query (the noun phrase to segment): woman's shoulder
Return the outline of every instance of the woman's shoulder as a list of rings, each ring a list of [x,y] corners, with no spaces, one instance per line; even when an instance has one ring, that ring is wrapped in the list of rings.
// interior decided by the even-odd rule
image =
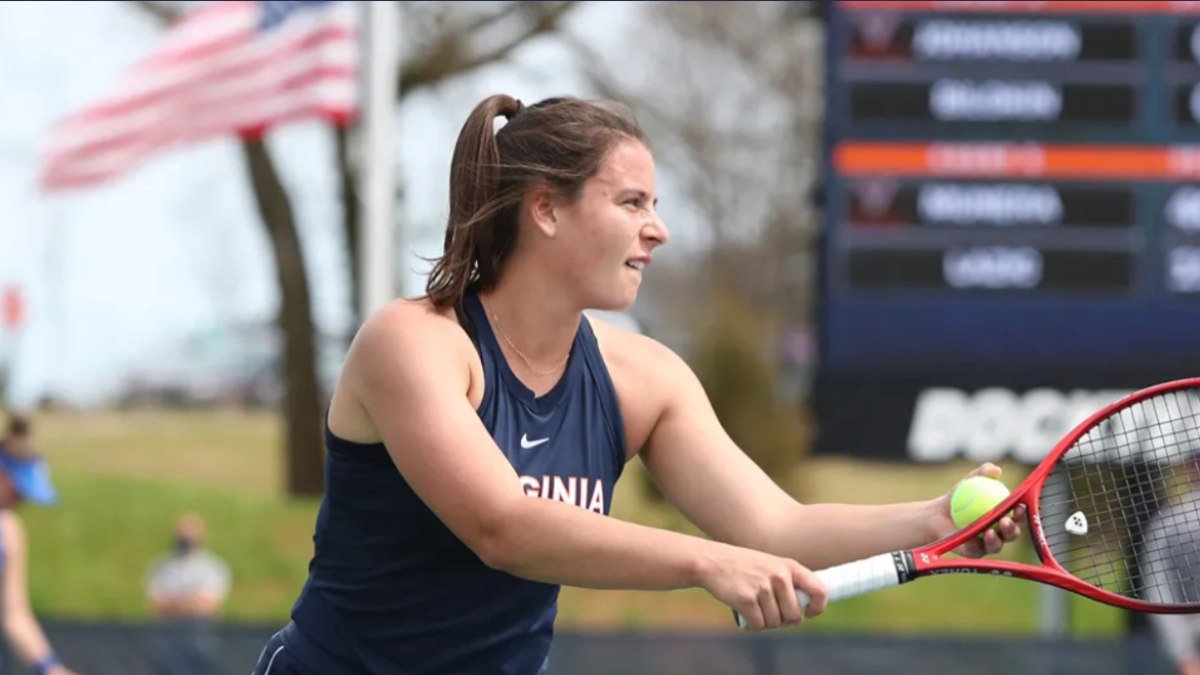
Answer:
[[[400,361],[430,365],[436,362],[452,363],[469,357],[471,346],[470,339],[458,321],[453,308],[439,308],[425,298],[396,299],[373,312],[362,325],[351,344],[347,357],[347,368],[372,370]]]
[[[473,370],[470,364],[471,344],[465,330],[459,325],[452,309],[443,310],[424,299],[397,299],[371,313],[360,328],[351,344],[331,400],[328,416],[329,429],[342,438],[359,443],[374,443],[380,440],[380,433],[367,412],[372,405],[385,407],[404,404],[406,397],[429,391],[431,387],[462,387],[463,392],[469,391]]]
[[[426,298],[405,298],[392,301],[372,313],[363,324],[355,338],[354,343],[373,345],[380,341],[390,345],[416,343],[432,340],[444,340],[457,335],[465,337],[465,332],[460,325],[452,308],[439,308]]]

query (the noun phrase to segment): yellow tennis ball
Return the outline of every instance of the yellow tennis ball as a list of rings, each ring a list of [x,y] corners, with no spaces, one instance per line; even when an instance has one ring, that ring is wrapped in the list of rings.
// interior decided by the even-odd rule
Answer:
[[[974,476],[961,481],[952,493],[951,500],[951,516],[957,527],[962,528],[970,525],[1002,502],[1011,492],[1002,482],[993,478],[982,476]]]

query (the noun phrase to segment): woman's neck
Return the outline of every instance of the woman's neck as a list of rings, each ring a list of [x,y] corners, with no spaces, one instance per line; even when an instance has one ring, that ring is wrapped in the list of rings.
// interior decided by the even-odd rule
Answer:
[[[509,273],[492,289],[481,294],[481,301],[505,351],[523,362],[533,374],[546,375],[561,372],[578,330],[581,309],[567,301],[553,284]]]

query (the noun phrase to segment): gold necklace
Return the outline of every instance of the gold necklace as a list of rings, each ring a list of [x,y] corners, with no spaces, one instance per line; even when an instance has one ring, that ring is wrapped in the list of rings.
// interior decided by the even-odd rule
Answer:
[[[492,316],[493,320],[499,332],[509,346],[524,362],[527,366],[535,375],[544,376],[555,374],[569,359],[570,355],[570,350],[569,348],[566,356],[549,370],[543,371],[539,371],[506,334],[501,325],[497,315],[493,311]]]

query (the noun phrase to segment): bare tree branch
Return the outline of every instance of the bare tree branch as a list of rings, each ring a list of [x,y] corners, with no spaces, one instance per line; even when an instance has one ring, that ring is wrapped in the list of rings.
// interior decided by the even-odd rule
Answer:
[[[555,3],[522,3],[502,9],[490,17],[476,22],[477,31],[466,33],[455,31],[446,32],[438,39],[419,57],[404,64],[400,72],[397,93],[402,98],[413,91],[504,59],[519,47],[535,37],[555,32],[559,27],[562,18],[578,3],[574,0]],[[501,19],[519,13],[529,13],[529,24],[498,46],[478,54],[469,53],[471,45],[478,41],[478,33],[496,24]]]
[[[616,101],[630,102],[635,108],[639,117],[648,120],[654,125],[673,129],[673,135],[690,138],[711,136],[711,129],[690,116],[682,115],[677,107],[670,105],[668,101],[645,95],[633,88],[621,85],[605,63],[604,57],[595,49],[577,36],[562,32],[558,37],[562,43],[578,55],[580,61],[578,65],[588,83],[599,97]],[[751,150],[763,150],[774,144],[757,134],[744,133],[734,128],[723,135],[724,142],[736,144]]]
[[[433,17],[432,23],[439,25],[438,33],[419,55],[403,64],[398,75],[397,98],[402,99],[413,91],[474,70],[509,57],[515,50],[533,38],[556,32],[564,16],[579,3],[575,0],[560,2],[510,2],[489,13],[462,22],[448,22],[441,16]],[[165,26],[180,18],[186,7],[186,3],[158,0],[130,0],[128,1]],[[524,25],[500,44],[479,53],[472,53],[473,46],[479,43],[481,36],[515,17],[521,17]],[[438,13],[444,8],[435,7]]]
[[[628,37],[629,51],[602,51],[575,35],[564,40],[596,94],[629,102],[643,119],[663,167],[704,217],[694,223],[704,228],[706,262],[702,279],[715,288],[723,286],[786,323],[802,322],[811,287],[801,269],[810,256],[817,213],[810,199],[819,168],[820,128],[821,44],[816,3],[715,2],[711,3],[665,3],[645,7],[630,29],[647,33]],[[638,64],[654,63],[654,77],[638,76]],[[712,298],[698,299],[697,312],[704,312]],[[663,296],[665,303],[677,308],[679,298]],[[747,275],[745,269],[757,269],[759,274]]]
[[[476,18],[461,26],[460,31],[466,33],[474,35],[485,31],[512,16],[528,11],[529,5],[524,2],[508,2],[497,11]]]

